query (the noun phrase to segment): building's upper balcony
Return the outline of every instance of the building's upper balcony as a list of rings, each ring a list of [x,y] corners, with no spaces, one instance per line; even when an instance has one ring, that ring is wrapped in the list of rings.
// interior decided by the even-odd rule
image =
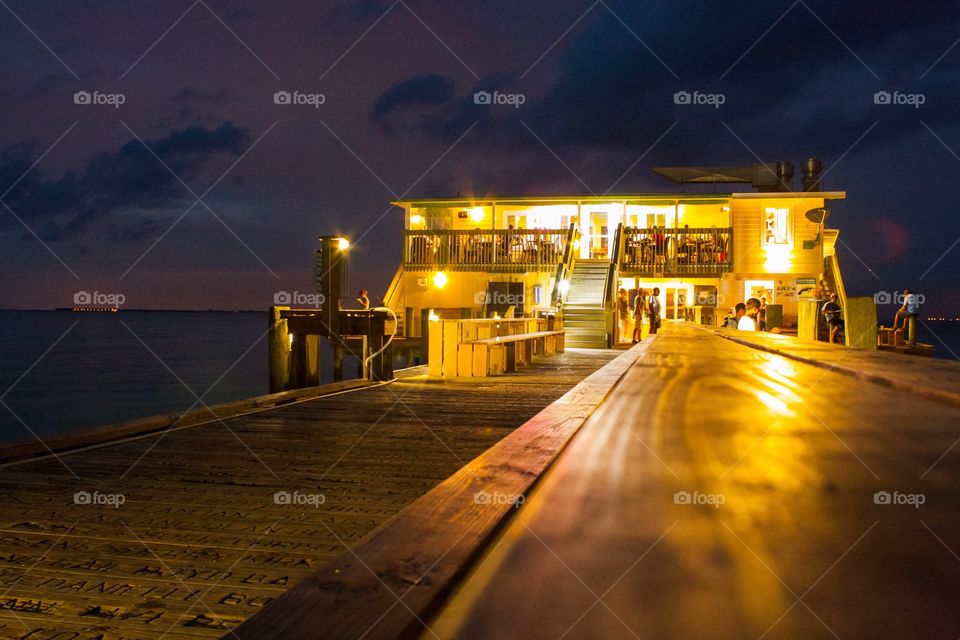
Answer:
[[[622,275],[652,276],[659,275],[701,275],[712,276],[731,271],[732,266],[733,228],[666,228],[662,227],[642,228],[624,228],[624,241],[620,269]]]
[[[403,267],[408,270],[436,270],[502,272],[555,271],[577,240],[576,229],[478,230],[404,230]]]

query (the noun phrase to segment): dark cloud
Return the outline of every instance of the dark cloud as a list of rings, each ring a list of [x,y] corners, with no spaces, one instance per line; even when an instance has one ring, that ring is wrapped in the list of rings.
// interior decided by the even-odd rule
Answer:
[[[454,94],[455,86],[451,79],[435,74],[420,74],[402,82],[396,83],[380,96],[373,105],[371,117],[383,130],[392,132],[398,128],[400,118],[409,117],[411,111],[419,108],[443,105],[451,100]]]
[[[371,20],[375,20],[385,13],[392,3],[385,0],[334,0],[328,3],[328,7],[324,14],[317,18],[314,28],[315,31],[334,33],[339,33],[345,28],[356,28],[363,23]]]
[[[210,91],[204,91],[198,90],[188,87],[173,96],[173,101],[184,102],[199,102],[211,104],[219,103],[223,101],[228,97],[228,93],[226,89],[222,89]]]
[[[77,86],[78,79],[66,71],[63,72],[42,74],[32,85],[25,95],[26,98],[35,98],[45,96],[66,85]],[[89,79],[97,74],[96,70],[89,69],[78,74],[81,81]]]
[[[115,213],[133,209],[153,210],[166,208],[184,195],[185,188],[138,140],[132,140],[115,151],[98,153],[90,159],[81,173],[68,171],[58,178],[46,177],[37,166],[3,198],[23,220],[37,225],[39,236],[48,241],[63,241],[77,237],[93,222]],[[146,142],[157,156],[180,177],[187,181],[213,156],[219,154],[239,156],[248,144],[248,131],[227,122],[214,129],[195,126],[173,131],[164,137]],[[0,184],[13,185],[31,166],[38,151],[36,143],[22,143],[10,146],[0,154]],[[115,240],[136,239],[154,228],[140,223],[137,233],[114,233]]]
[[[537,135],[557,149],[590,149],[617,154],[645,149],[677,121],[669,141],[650,157],[657,162],[696,163],[754,161],[751,150],[766,158],[840,155],[879,119],[884,122],[860,142],[861,151],[923,129],[923,124],[957,123],[960,116],[954,107],[960,95],[956,66],[944,66],[921,81],[920,76],[953,43],[960,20],[960,5],[949,2],[926,2],[923,9],[903,2],[875,12],[855,3],[799,2],[784,16],[789,4],[736,5],[706,1],[651,5],[609,1],[610,12],[601,4],[585,18],[560,54],[559,69],[545,90],[530,96],[522,108],[473,108],[472,92],[481,88],[523,93],[530,82],[506,77],[480,83],[469,92],[441,99],[440,91],[418,105],[433,107],[406,124],[425,138],[451,142],[475,120],[488,125],[477,142],[490,148],[531,149],[539,145],[517,120],[522,119]],[[927,100],[920,112],[874,105],[873,92],[884,89],[927,93]],[[725,94],[722,108],[674,104],[673,95],[679,91]],[[379,99],[390,104],[400,89],[409,90],[422,82],[417,76],[392,88]],[[530,74],[549,74],[550,59]],[[722,124],[743,137],[752,150],[746,149]],[[449,87],[434,77],[432,85]]]

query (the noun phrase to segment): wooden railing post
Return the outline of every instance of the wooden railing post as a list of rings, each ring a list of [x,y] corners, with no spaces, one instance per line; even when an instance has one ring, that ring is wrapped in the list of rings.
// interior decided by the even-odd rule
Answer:
[[[268,320],[269,324],[268,333],[269,387],[271,393],[276,393],[290,389],[290,340],[287,320],[280,317],[280,311],[290,307],[282,307],[274,306],[269,309]]]

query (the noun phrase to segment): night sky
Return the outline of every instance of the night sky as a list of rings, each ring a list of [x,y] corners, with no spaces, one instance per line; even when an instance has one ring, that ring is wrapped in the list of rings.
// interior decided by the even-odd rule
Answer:
[[[353,238],[352,282],[381,296],[400,259],[401,212],[388,203],[399,196],[630,193],[677,189],[648,170],[652,166],[735,164],[787,160],[798,162],[816,156],[827,166],[823,189],[847,190],[848,201],[834,204],[828,225],[841,229],[841,261],[849,294],[861,295],[910,287],[927,295],[927,313],[960,312],[956,275],[960,262],[960,9],[960,2],[687,1],[552,0],[548,2],[388,0],[271,3],[217,0],[114,1],[110,2],[0,0],[0,237],[3,275],[0,308],[70,307],[76,290],[122,293],[131,308],[266,309],[278,290],[312,291],[312,252],[319,233],[344,233]],[[523,105],[475,105],[475,91],[523,94]],[[677,91],[722,95],[723,104],[675,104]],[[277,91],[295,92],[307,104],[275,104]],[[94,104],[76,104],[76,92],[88,92]],[[890,104],[875,104],[880,91],[890,93]]]

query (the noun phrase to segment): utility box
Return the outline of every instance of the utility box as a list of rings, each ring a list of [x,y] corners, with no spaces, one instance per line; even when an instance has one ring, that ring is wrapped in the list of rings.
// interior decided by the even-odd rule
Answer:
[[[783,306],[780,304],[767,304],[765,310],[765,330],[770,331],[775,328],[782,328],[783,320]]]

